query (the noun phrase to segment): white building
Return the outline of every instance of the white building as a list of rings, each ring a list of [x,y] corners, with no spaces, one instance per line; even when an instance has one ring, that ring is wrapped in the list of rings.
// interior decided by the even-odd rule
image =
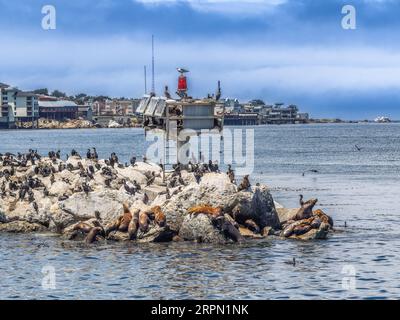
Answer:
[[[15,124],[14,113],[12,106],[8,104],[8,94],[5,90],[10,86],[3,83],[0,83],[0,128],[10,128],[14,127]]]
[[[30,121],[38,119],[39,115],[39,109],[38,100],[35,94],[28,92],[24,92],[15,87],[11,87],[2,83],[0,87],[1,93],[1,97],[0,104],[2,107],[2,117],[7,115],[8,119],[8,122],[21,121]]]

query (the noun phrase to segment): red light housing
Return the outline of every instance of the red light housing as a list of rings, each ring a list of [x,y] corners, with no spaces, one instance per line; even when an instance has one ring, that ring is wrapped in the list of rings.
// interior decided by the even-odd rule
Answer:
[[[178,91],[186,92],[187,90],[187,80],[186,76],[182,75],[180,75],[178,79]]]

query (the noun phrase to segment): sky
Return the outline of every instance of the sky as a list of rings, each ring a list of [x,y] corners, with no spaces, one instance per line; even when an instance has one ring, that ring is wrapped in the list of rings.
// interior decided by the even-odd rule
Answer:
[[[220,79],[224,98],[237,98],[242,102],[257,98],[271,104],[278,102],[298,105],[301,110],[316,118],[371,119],[381,115],[400,120],[400,1],[392,0],[203,0],[0,0],[0,81],[27,90],[46,87],[51,90],[58,89],[69,94],[101,94],[119,97],[140,97],[144,92],[144,64],[148,70],[148,87],[150,87],[151,35],[155,36],[155,83],[157,93],[162,94],[164,86],[168,85],[172,91],[176,88],[177,66],[189,69],[189,94],[200,98],[214,92]],[[42,29],[42,8],[47,4],[56,8],[56,30]],[[353,5],[356,11],[356,29],[342,29],[343,5]]]

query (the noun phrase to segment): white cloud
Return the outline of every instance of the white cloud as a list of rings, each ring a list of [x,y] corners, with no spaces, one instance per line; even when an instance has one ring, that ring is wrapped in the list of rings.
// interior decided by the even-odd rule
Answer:
[[[133,0],[147,5],[170,5],[168,6],[175,5],[181,3],[185,3],[191,6],[195,10],[206,12],[216,12],[225,14],[256,15],[264,13],[273,10],[277,6],[283,4],[288,0]]]
[[[285,92],[298,95],[321,95],[334,89],[342,92],[361,91],[369,92],[389,89],[400,90],[400,52],[370,47],[324,47],[257,45],[249,43],[245,45],[211,42],[206,43],[184,42],[156,42],[156,85],[159,93],[164,85],[168,84],[172,90],[175,86],[177,74],[175,69],[178,65],[190,69],[189,80],[193,96],[203,96],[215,90],[216,80],[222,80],[224,95],[244,99],[255,97],[265,90],[272,93],[267,99],[275,100],[275,93]],[[102,93],[119,96],[140,96],[143,92],[143,64],[150,65],[150,51],[148,39],[138,37],[134,39],[118,38],[83,38],[63,39],[15,38],[3,39],[8,45],[8,49],[3,51],[0,63],[0,81],[28,89],[42,87],[57,88],[72,93],[86,92],[96,94]]]

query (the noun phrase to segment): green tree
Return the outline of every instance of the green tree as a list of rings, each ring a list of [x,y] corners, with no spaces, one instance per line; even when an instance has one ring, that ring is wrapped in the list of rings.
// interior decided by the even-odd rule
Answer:
[[[47,88],[43,88],[41,89],[37,89],[33,91],[33,93],[38,94],[45,95],[49,95],[48,90]]]
[[[58,98],[62,97],[66,97],[66,94],[65,93],[58,90],[54,90],[51,94],[53,96]]]

